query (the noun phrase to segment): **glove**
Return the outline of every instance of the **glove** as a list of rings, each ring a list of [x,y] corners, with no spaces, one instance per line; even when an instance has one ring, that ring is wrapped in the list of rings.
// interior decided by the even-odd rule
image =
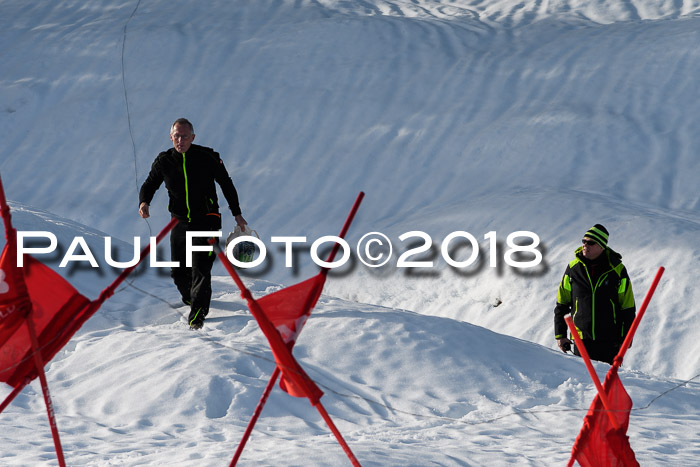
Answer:
[[[557,339],[557,343],[560,349],[565,353],[572,350],[571,349],[572,341],[567,338],[559,338],[561,339]]]

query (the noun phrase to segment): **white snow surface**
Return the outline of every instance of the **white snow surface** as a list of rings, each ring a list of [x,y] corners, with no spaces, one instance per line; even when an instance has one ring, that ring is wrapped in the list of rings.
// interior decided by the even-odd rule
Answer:
[[[104,236],[111,236],[123,256],[131,255],[135,236],[145,242],[168,222],[167,195],[162,186],[153,202],[148,223],[137,216],[138,190],[158,152],[169,148],[169,124],[182,115],[194,121],[198,143],[218,149],[239,191],[244,215],[268,246],[269,267],[243,276],[256,298],[304,279],[318,271],[307,251],[313,239],[337,234],[358,191],[367,193],[347,240],[354,249],[363,233],[382,232],[392,240],[395,254],[387,266],[374,270],[356,262],[332,274],[293,352],[326,395],[321,400],[363,466],[564,465],[596,390],[581,360],[556,350],[551,323],[558,282],[586,230],[597,222],[609,228],[611,247],[623,255],[639,306],[659,266],[667,268],[619,374],[634,402],[628,435],[641,465],[697,465],[700,454],[700,321],[697,317],[700,216],[700,110],[700,1],[619,0],[451,0],[275,0],[186,2],[158,0],[33,2],[0,0],[0,121],[5,135],[0,170],[17,230],[54,232],[63,251],[38,256],[92,299],[115,277],[115,271],[104,266]],[[269,347],[229,276],[216,265],[212,309],[202,332],[189,331],[166,269],[147,268],[132,276],[46,367],[68,465],[227,465],[275,365]],[[350,465],[314,407],[275,388],[244,452],[240,465]],[[40,387],[36,380],[0,416],[0,465],[57,465]],[[440,254],[441,240],[454,231],[468,231],[480,242],[479,262],[465,271],[447,267]],[[532,231],[541,239],[542,264],[533,269],[514,269],[503,263],[508,233]],[[431,268],[412,270],[397,267],[398,256],[414,245],[398,236],[420,230],[431,236],[433,251],[410,258],[435,262]],[[103,267],[57,268],[61,255],[76,236],[83,236]],[[284,251],[270,236],[303,235],[309,240],[292,269],[284,268]],[[489,265],[490,246],[485,234],[497,234],[496,268]],[[224,231],[234,228],[230,212],[224,211]],[[609,366],[595,364],[601,380]]]

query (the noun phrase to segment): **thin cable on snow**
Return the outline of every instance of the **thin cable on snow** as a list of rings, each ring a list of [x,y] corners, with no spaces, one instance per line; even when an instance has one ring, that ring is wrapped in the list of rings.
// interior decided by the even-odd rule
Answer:
[[[132,145],[133,156],[135,177],[135,183],[137,195],[139,191],[139,179],[136,147],[132,127],[128,94],[126,83],[125,70],[125,50],[128,25],[136,13],[142,0],[138,0],[136,6],[127,20],[123,29],[123,36],[121,52],[121,71],[127,119],[129,133]],[[149,236],[152,236],[152,231],[150,223],[148,219],[144,219],[148,226],[149,232]]]

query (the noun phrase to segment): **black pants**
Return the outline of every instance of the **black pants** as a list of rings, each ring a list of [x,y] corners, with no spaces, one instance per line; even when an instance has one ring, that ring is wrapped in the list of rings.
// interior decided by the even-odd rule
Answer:
[[[189,223],[181,221],[176,224],[170,234],[171,260],[179,262],[179,266],[171,268],[171,276],[184,302],[190,304],[190,312],[188,320],[191,324],[193,320],[202,320],[208,314],[212,292],[211,287],[211,270],[216,256],[214,252],[202,252],[196,251],[192,253],[192,266],[187,268],[186,263],[187,258],[186,249],[187,242],[186,235],[188,231],[219,231],[221,227],[220,217],[213,215],[208,215],[205,219]],[[198,246],[204,246],[208,245],[209,238],[201,237],[193,237],[192,244]]]
[[[593,360],[604,362],[612,365],[614,357],[617,355],[621,346],[621,343],[612,341],[607,341],[583,339],[583,343],[590,358]],[[574,344],[574,354],[580,356],[579,351]]]

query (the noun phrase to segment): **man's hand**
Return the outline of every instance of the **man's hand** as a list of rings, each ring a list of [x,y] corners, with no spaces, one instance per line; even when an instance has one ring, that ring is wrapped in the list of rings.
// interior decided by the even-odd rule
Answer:
[[[557,339],[557,343],[560,349],[565,353],[571,350],[572,341],[567,338],[559,338],[561,339]]]
[[[149,205],[146,202],[142,202],[139,207],[139,213],[141,217],[145,219],[150,217],[149,209]]]
[[[245,226],[247,225],[247,221],[239,214],[240,215],[235,216],[236,223],[239,225],[242,231],[245,231]]]

